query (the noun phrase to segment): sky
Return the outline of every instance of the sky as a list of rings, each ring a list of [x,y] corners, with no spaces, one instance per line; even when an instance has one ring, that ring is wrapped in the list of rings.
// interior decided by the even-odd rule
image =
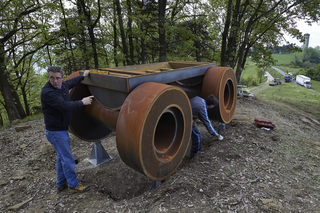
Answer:
[[[303,35],[307,33],[310,34],[309,43],[309,47],[315,48],[316,46],[320,46],[320,25],[316,23],[313,23],[311,27],[302,20],[297,22],[297,28],[301,31]],[[304,44],[302,43],[301,43],[296,39],[293,38],[288,35],[285,34],[285,39],[291,43],[294,43],[298,45],[296,46],[301,46]]]

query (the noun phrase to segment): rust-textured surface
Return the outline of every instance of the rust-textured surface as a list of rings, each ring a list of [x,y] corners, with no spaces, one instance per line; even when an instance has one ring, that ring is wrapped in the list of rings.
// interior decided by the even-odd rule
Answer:
[[[225,123],[229,123],[232,119],[236,108],[237,92],[237,82],[235,77],[234,72],[231,68],[227,67],[210,67],[207,71],[204,78],[202,88],[202,97],[205,98],[209,96],[207,95],[213,94],[217,97],[219,101],[219,105],[208,111],[209,117],[212,119],[221,121]]]
[[[128,97],[123,105],[118,118],[116,132],[117,148],[122,159],[127,165],[154,180],[158,181],[163,180],[172,175],[182,161],[186,153],[191,136],[192,122],[192,115],[191,108],[188,97],[180,88],[162,84],[148,82],[137,87]]]
[[[213,64],[194,62],[165,62],[145,65],[137,65],[113,68],[108,68],[90,71],[90,75],[85,80],[70,91],[70,98],[75,101],[91,95],[95,97],[91,105],[83,107],[73,112],[72,121],[69,127],[70,131],[81,139],[88,141],[99,141],[109,135],[112,131],[116,131],[116,137],[117,147],[122,160],[130,167],[156,181],[164,180],[173,174],[182,161],[187,151],[192,129],[192,113],[189,99],[195,96],[206,98],[209,94],[213,94],[219,99],[219,105],[208,111],[209,118],[227,123],[232,120],[236,106],[237,84],[233,69],[225,67],[217,67]],[[84,71],[79,71],[68,76],[66,80],[79,75]]]

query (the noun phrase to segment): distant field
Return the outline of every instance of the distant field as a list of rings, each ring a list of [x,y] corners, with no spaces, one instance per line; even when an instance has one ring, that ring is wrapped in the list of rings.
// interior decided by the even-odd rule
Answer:
[[[283,83],[283,84],[276,86],[270,86],[264,90],[260,92],[255,94],[255,96],[268,99],[281,100],[298,102],[303,103],[310,103],[320,105],[320,94],[308,89],[293,83]]]
[[[298,72],[300,68],[292,68],[281,66],[275,66],[285,72],[289,71],[287,72],[289,73],[293,73],[291,74],[296,75]]]
[[[312,89],[317,91],[320,92],[320,81],[317,81],[311,80],[311,85]]]
[[[304,57],[303,56],[303,52],[293,52],[295,53],[283,54],[272,54],[272,57],[276,59],[277,60],[279,61],[275,64],[278,66],[285,65],[289,65],[291,61],[294,61],[295,57],[296,56],[300,58]]]
[[[265,88],[259,92],[255,93],[255,97],[265,100],[266,102],[279,101],[289,104],[290,106],[303,111],[314,114],[320,120],[320,113],[314,113],[319,112],[320,104],[320,94],[318,93],[293,83],[284,83],[277,86],[269,86]],[[312,87],[316,86],[320,86],[320,82],[316,82]]]
[[[257,78],[257,69],[256,71],[257,67],[256,68],[255,63],[250,60],[247,60],[247,62],[245,66],[244,71],[242,73],[242,77],[245,78],[249,76],[254,77],[252,78]]]
[[[274,69],[272,68],[268,68],[268,70],[267,70],[273,78],[279,78],[280,80],[284,80],[284,76],[280,73]],[[284,69],[280,69],[283,70],[285,73],[285,70]]]

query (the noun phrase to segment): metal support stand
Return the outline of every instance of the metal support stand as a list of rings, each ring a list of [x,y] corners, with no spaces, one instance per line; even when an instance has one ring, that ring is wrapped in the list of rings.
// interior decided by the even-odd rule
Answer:
[[[218,131],[217,131],[219,135],[220,133],[220,132],[226,128],[225,125],[225,123],[219,123]]]
[[[165,182],[165,180],[161,180],[163,181],[154,181],[152,185],[148,191],[149,192],[154,189],[161,185],[161,184]]]
[[[104,148],[101,143],[101,141],[96,141],[98,142],[93,142],[93,145],[91,153],[89,158],[89,162],[94,165],[97,166],[98,166],[108,161],[113,159],[114,158],[110,157]]]

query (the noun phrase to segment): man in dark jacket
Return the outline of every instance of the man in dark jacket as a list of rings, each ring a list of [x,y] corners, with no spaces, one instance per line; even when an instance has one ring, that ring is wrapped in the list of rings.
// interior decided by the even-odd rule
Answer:
[[[191,134],[192,141],[192,145],[190,154],[190,158],[192,158],[200,151],[201,139],[201,134],[195,123],[196,118],[197,119],[201,120],[210,134],[213,135],[217,136],[219,140],[223,140],[223,137],[216,132],[214,128],[213,128],[208,116],[207,109],[212,109],[214,106],[219,104],[219,102],[216,97],[212,94],[211,93],[206,100],[202,99],[203,98],[197,96],[191,99],[190,100],[191,105],[192,109],[193,119],[192,136]]]
[[[78,192],[84,192],[89,190],[89,186],[86,186],[79,184],[74,170],[75,168],[75,162],[71,152],[69,135],[68,132],[68,127],[71,122],[72,115],[72,111],[76,110],[85,105],[90,105],[92,101],[93,96],[89,96],[77,101],[70,101],[69,90],[77,85],[89,75],[90,71],[88,70],[84,72],[83,76],[78,76],[63,82],[63,72],[61,68],[57,66],[50,66],[47,70],[49,80],[42,89],[41,94],[41,101],[45,124],[46,128],[45,132],[47,139],[54,147],[57,154],[57,180],[56,185],[59,192],[69,187],[69,195]]]

